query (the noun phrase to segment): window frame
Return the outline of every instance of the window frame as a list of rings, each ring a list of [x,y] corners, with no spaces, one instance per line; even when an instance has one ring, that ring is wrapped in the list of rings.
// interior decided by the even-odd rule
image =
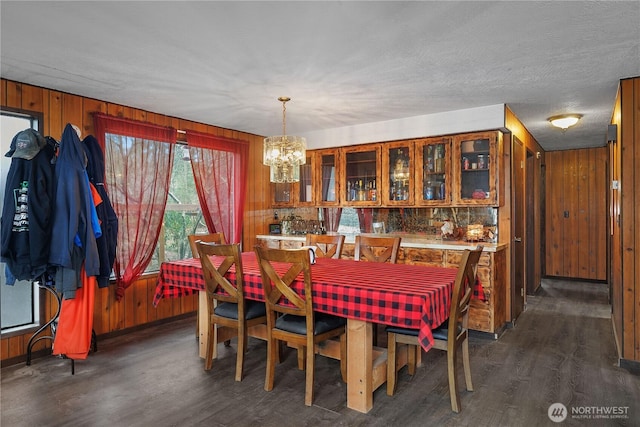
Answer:
[[[5,338],[22,335],[36,331],[42,326],[46,316],[46,292],[44,288],[35,282],[32,282],[31,301],[31,322],[18,325],[14,325],[6,327],[3,324],[0,328],[0,337]],[[42,128],[44,123],[44,114],[39,112],[4,106],[0,107],[0,116],[6,116],[25,119],[29,121],[29,126],[42,134],[43,132]],[[0,274],[4,275],[4,271],[0,271]],[[4,152],[0,154],[4,156]]]

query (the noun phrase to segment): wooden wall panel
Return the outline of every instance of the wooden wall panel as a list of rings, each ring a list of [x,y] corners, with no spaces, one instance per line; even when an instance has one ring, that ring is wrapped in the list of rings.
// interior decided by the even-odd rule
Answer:
[[[546,254],[554,253],[555,254],[562,249],[562,227],[563,209],[562,198],[563,196],[561,184],[563,181],[562,157],[548,153],[546,157],[546,199],[546,217],[545,226],[546,248]],[[563,256],[546,256],[545,262],[546,274],[556,276],[561,276],[564,271]]]
[[[191,129],[250,142],[250,154],[247,177],[248,181],[247,203],[244,215],[243,241],[249,249],[255,245],[255,234],[266,234],[268,221],[266,213],[270,213],[270,201],[268,197],[268,169],[262,165],[262,137],[168,116],[49,89],[1,79],[0,107],[25,110],[43,114],[44,120],[40,133],[60,139],[66,123],[73,123],[80,127],[83,137],[94,132],[92,114],[98,112],[120,117],[146,121],[156,124],[185,130]],[[175,299],[162,299],[157,308],[152,305],[157,279],[155,275],[143,277],[126,290],[123,300],[116,301],[114,286],[96,290],[94,317],[94,329],[97,335],[111,333],[184,314],[196,312],[198,303],[197,295]],[[22,335],[3,336],[0,341],[1,360],[25,356],[27,342],[33,331]],[[57,309],[55,300],[47,295],[45,302],[45,319],[51,318]],[[33,349],[38,350],[52,347],[50,340],[41,340]]]
[[[596,151],[590,151],[590,161],[592,165],[591,173],[589,175],[589,187],[594,194],[608,195],[609,186],[607,181],[608,165],[607,157]],[[607,221],[602,221],[596,220],[589,223],[589,230],[594,230],[590,235],[591,239],[590,244],[589,257],[599,259],[607,260],[607,246],[604,241],[599,240],[599,236],[607,236]],[[607,197],[603,197],[592,199],[590,205],[590,218],[599,218],[598,212],[607,212]],[[607,278],[607,261],[590,265],[590,274],[596,277],[602,277]]]
[[[552,276],[607,281],[606,236],[607,212],[606,207],[607,193],[606,189],[607,177],[607,147],[589,149],[546,152],[546,199],[545,235],[547,244],[545,257],[546,275]]]
[[[572,246],[576,249],[572,255],[576,255],[576,267],[574,270],[578,277],[590,277],[590,241],[591,230],[589,229],[590,217],[591,212],[589,180],[590,174],[595,173],[593,165],[589,158],[592,150],[579,150],[577,153],[577,190],[576,192],[578,208],[576,214],[575,226],[577,233],[577,245]]]
[[[7,81],[5,80],[1,80],[0,85],[0,104],[3,105],[8,105],[7,100]]]
[[[62,107],[63,103],[62,99],[63,93],[51,90],[48,97],[49,103],[49,109],[48,114],[44,119],[45,126],[43,134],[51,136],[57,140],[60,140],[63,130],[63,111]]]
[[[21,105],[21,109],[37,112],[41,112],[43,109],[44,97],[43,91],[39,88],[31,86],[23,86],[21,91],[22,95]]]
[[[22,108],[22,104],[21,101],[22,97],[21,95],[22,85],[18,83],[14,82],[7,82],[6,91],[6,104],[2,106],[13,108]]]
[[[640,103],[640,77],[621,81],[618,101],[620,117],[613,116],[612,122],[618,125],[618,140],[613,151],[614,157],[612,161],[617,167],[614,178],[619,180],[621,190],[612,203],[615,216],[613,222],[612,251],[613,306],[614,322],[621,360],[640,362],[640,301],[640,172]]]
[[[507,106],[505,109],[505,127],[524,144],[527,155],[532,155],[532,160],[525,163],[525,168],[532,168],[532,170],[526,170],[524,175],[533,180],[529,189],[533,193],[526,195],[527,206],[525,212],[525,224],[529,223],[530,219],[534,229],[530,251],[533,255],[533,261],[526,256],[526,272],[527,282],[531,279],[533,283],[527,283],[528,289],[538,289],[541,284],[544,254],[543,249],[544,240],[543,220],[545,215],[542,209],[544,197],[543,190],[544,183],[543,176],[543,166],[546,160],[545,152],[526,128]],[[511,223],[510,211],[511,199],[505,199],[505,206],[499,210],[500,231],[502,235],[504,230],[508,229]],[[511,289],[508,285],[511,280],[507,280],[507,309],[510,314],[510,303]],[[507,262],[507,277],[511,277],[511,262]],[[510,182],[505,178],[505,189],[511,189]],[[505,135],[505,153],[509,139]],[[505,240],[500,236],[501,241],[510,241],[511,235]],[[505,163],[510,159],[505,155]],[[504,193],[510,195],[510,190]],[[531,242],[525,242],[527,246]],[[533,214],[533,218],[528,217]]]

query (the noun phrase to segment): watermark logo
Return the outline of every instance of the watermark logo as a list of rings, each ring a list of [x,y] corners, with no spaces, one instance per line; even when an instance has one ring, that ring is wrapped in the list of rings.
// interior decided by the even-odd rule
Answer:
[[[569,411],[566,406],[557,402],[550,405],[548,409],[548,416],[550,420],[556,423],[562,422],[569,417],[573,419],[587,420],[618,419],[628,419],[629,417],[628,412],[630,407],[626,406],[579,406],[571,407]]]
[[[563,422],[567,418],[568,412],[566,406],[561,403],[552,403],[548,409],[548,416],[550,420],[556,423]]]

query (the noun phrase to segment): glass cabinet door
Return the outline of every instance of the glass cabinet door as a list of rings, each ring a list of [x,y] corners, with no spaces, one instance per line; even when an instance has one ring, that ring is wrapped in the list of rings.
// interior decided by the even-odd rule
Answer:
[[[300,165],[300,179],[297,192],[297,206],[309,206],[314,205],[314,198],[313,193],[314,189],[313,170],[313,152],[307,152],[305,164]]]
[[[380,179],[379,170],[381,149],[379,144],[362,147],[347,147],[342,149],[344,164],[341,193],[342,199],[349,205],[363,206],[380,205],[379,188]]]
[[[497,157],[496,150],[497,132],[488,132],[486,133],[470,134],[457,136],[454,141],[455,152],[454,156],[455,174],[457,182],[454,195],[454,203],[473,205],[496,205],[498,194],[496,184]]]
[[[416,184],[416,203],[420,205],[440,205],[449,204],[451,200],[451,188],[452,182],[450,169],[451,147],[450,139],[446,138],[429,138],[416,141],[416,172],[415,176]]]
[[[339,205],[339,199],[338,184],[340,181],[338,166],[338,161],[339,149],[330,149],[328,150],[322,150],[315,152],[315,173],[317,177],[314,181],[320,184],[315,187],[320,193],[315,196],[321,206],[335,206]]]
[[[272,199],[272,207],[293,207],[293,183],[271,183]]]
[[[414,203],[414,150],[415,140],[392,143],[388,143],[383,146],[383,199],[385,204],[390,205],[409,205]]]

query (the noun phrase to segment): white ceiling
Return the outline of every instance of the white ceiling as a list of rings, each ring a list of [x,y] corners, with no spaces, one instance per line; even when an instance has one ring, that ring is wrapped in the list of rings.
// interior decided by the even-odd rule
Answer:
[[[287,134],[297,134],[506,103],[546,150],[603,146],[620,78],[640,76],[640,1],[461,2],[457,1],[331,2],[210,2],[0,1],[1,26],[1,77],[173,116],[261,135],[281,134],[282,114],[278,96],[290,96],[293,100],[287,104]],[[581,123],[565,132],[550,127],[546,119],[550,116],[567,112],[584,114]]]

